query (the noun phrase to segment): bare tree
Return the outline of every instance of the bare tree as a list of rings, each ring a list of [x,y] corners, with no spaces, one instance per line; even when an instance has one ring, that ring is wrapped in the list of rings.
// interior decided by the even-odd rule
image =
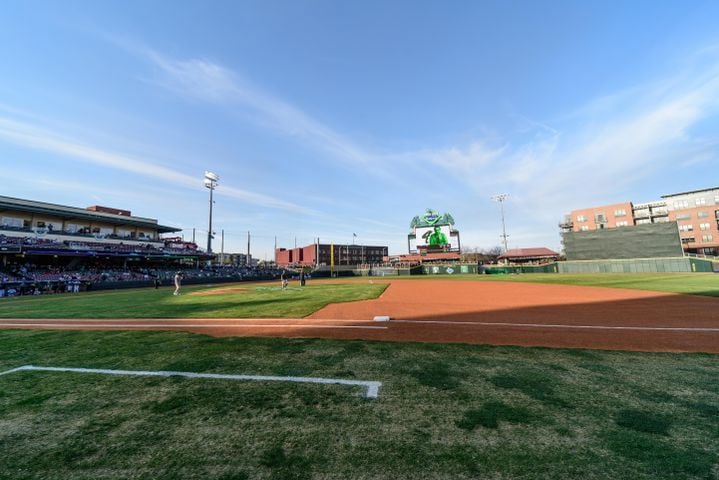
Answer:
[[[466,247],[462,248],[461,258],[461,262],[482,264],[495,263],[498,257],[503,253],[503,248],[499,246],[496,246],[488,249],[484,249],[477,247]]]

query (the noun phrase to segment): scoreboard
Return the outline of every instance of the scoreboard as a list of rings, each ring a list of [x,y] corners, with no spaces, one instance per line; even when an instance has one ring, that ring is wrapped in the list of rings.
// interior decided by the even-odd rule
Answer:
[[[408,237],[408,249],[410,254],[422,253],[453,252],[460,252],[460,240],[459,231],[454,228],[454,219],[450,214],[446,213],[441,215],[431,209],[427,209],[423,215],[414,217],[410,225],[412,230]]]

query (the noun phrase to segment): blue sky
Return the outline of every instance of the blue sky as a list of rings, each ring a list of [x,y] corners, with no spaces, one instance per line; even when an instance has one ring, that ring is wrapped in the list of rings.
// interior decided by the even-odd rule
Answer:
[[[500,244],[499,208],[489,197],[508,192],[506,207],[509,247],[560,246],[557,223],[570,209],[623,201],[651,201],[666,193],[716,186],[719,161],[719,2],[668,2],[530,1],[524,2],[356,1],[191,1],[55,2],[7,0],[0,17],[0,177],[3,195],[81,206],[96,204],[125,208],[187,230],[197,229],[198,244],[204,245],[207,226],[207,192],[201,185],[206,168],[222,176],[215,203],[215,230],[225,229],[225,251],[245,251],[247,230],[252,231],[254,256],[271,259],[275,235],[282,247],[321,241],[348,242],[389,245],[391,253],[405,253],[410,220],[428,207],[454,215],[464,246],[489,248]]]

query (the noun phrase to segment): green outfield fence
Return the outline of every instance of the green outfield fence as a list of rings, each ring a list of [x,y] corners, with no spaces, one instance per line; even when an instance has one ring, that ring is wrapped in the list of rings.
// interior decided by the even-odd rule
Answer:
[[[572,261],[558,262],[559,273],[653,273],[676,272],[712,272],[716,269],[713,261],[704,259],[685,257],[677,257],[675,258],[661,258],[609,260]]]
[[[675,258],[654,258],[601,260],[564,261],[544,265],[530,266],[485,266],[481,269],[483,273],[490,274],[552,273],[584,274],[599,273],[660,273],[719,272],[719,262],[715,262],[705,259],[685,257],[677,257]]]
[[[421,273],[427,275],[431,275],[474,274],[478,274],[478,265],[473,263],[471,264],[451,263],[453,264],[434,264],[428,265],[424,263],[421,267]]]
[[[496,266],[480,266],[480,273],[489,274],[509,274],[532,273],[559,273],[559,268],[557,263],[550,263],[552,264],[520,266],[518,265]]]
[[[610,273],[662,273],[719,272],[719,262],[706,259],[690,257],[676,257],[674,258],[648,258],[628,259],[564,261],[540,265],[480,265],[469,263],[426,264],[409,267],[391,266],[375,266],[363,268],[358,268],[349,266],[335,267],[333,274],[338,277],[351,276],[383,276],[412,275],[504,274],[560,273],[575,274]],[[321,267],[312,272],[313,277],[330,277],[329,267]]]

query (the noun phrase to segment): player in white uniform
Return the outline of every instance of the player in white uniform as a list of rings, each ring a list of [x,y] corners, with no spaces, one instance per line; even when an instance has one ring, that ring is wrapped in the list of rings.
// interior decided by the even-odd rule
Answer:
[[[174,277],[175,288],[174,295],[180,295],[181,282],[183,277],[183,273],[179,271],[178,271]]]

